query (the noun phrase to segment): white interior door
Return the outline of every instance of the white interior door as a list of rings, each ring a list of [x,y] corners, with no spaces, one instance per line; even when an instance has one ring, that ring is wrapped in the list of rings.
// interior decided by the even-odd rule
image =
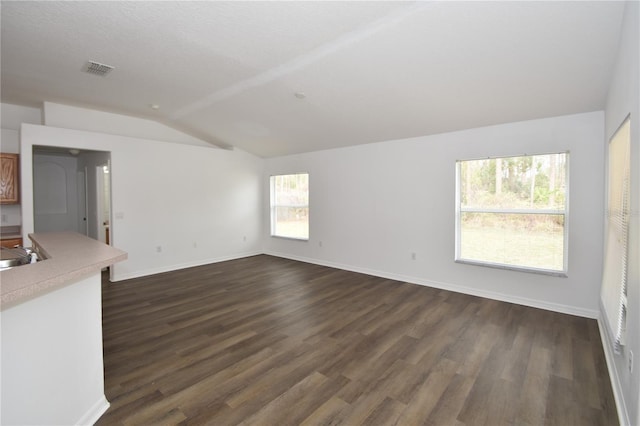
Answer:
[[[105,203],[104,204],[105,197],[104,188],[105,182],[103,166],[97,166],[96,169],[96,217],[97,239],[105,244],[107,241],[105,227],[108,223],[104,213]]]
[[[77,158],[51,155],[34,155],[33,162],[34,217],[34,231],[39,232],[64,231],[78,231],[78,216],[79,212],[77,182]]]
[[[97,239],[106,244],[111,244],[110,237],[110,188],[109,167],[109,163],[105,164],[106,165],[97,166],[95,170],[96,176],[96,217]]]

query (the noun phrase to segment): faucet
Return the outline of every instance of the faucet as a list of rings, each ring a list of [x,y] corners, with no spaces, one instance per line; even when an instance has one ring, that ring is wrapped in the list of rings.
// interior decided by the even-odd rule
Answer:
[[[29,263],[36,263],[38,260],[38,255],[34,249],[30,247],[24,247],[20,245],[15,245],[14,248],[17,249],[24,251],[25,255],[24,256],[22,256],[29,259]]]
[[[32,253],[33,251],[34,250],[30,247],[26,247],[19,245],[15,245],[14,248],[19,249],[24,251],[27,255]]]

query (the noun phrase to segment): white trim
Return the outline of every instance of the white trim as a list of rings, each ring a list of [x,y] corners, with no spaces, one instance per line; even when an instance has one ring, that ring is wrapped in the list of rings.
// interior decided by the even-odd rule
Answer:
[[[294,237],[275,235],[270,235],[271,238],[283,239],[285,240],[300,241],[307,242],[309,241],[309,237],[305,238]]]
[[[567,150],[568,151],[560,151],[540,152],[536,151],[536,153],[507,154],[503,155],[499,155],[479,157],[468,158],[460,159],[456,159],[456,162],[465,161],[487,160],[496,159],[505,159],[521,157],[526,156],[543,156],[547,155],[556,154],[568,153],[571,151]]]
[[[487,208],[469,207],[460,207],[460,212],[465,213],[465,212],[476,213],[484,213],[507,214],[531,214],[554,215],[560,215],[565,216],[565,210],[549,209],[515,209],[495,208],[491,209]]]
[[[547,275],[563,278],[567,278],[568,274],[564,271],[553,270],[536,268],[531,267],[517,266],[505,264],[488,262],[469,259],[460,258],[455,260],[456,263],[472,265],[507,270],[530,273],[534,273],[538,274]]]
[[[626,406],[621,382],[615,366],[615,355],[612,348],[611,343],[613,341],[609,332],[609,328],[605,325],[606,319],[602,315],[602,302],[600,303],[601,312],[597,319],[597,321],[606,362],[615,402],[619,421],[621,426],[629,426],[631,424]]]
[[[102,397],[74,424],[79,425],[92,425],[96,423],[99,419],[107,410],[111,405],[103,394]]]
[[[511,296],[496,292],[481,290],[474,288],[448,283],[426,280],[418,277],[408,276],[349,265],[298,256],[294,256],[287,254],[274,251],[265,251],[265,254],[274,256],[333,268],[375,276],[388,279],[466,294],[515,304],[593,319],[599,318],[599,311],[595,310],[580,308],[573,306],[547,302],[533,299]]]
[[[207,259],[166,266],[128,273],[122,274],[117,274],[113,277],[112,282],[116,282],[131,279],[143,277],[156,274],[179,270],[194,267],[227,261],[239,259],[263,254],[262,251],[251,251],[253,252],[242,253],[240,254]]]

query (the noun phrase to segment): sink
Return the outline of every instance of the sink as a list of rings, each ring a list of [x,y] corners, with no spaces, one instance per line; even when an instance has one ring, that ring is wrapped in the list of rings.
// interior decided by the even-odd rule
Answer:
[[[30,248],[21,248],[23,247],[11,248],[1,247],[0,254],[0,270],[6,270],[15,267],[33,263],[39,260],[37,254]]]

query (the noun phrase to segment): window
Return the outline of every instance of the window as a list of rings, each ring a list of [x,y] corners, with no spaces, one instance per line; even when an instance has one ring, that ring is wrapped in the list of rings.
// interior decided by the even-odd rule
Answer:
[[[274,236],[305,240],[309,240],[309,175],[305,173],[300,174],[295,174],[271,176],[270,180],[271,194],[271,235]]]
[[[627,317],[629,234],[629,224],[632,213],[630,200],[631,196],[631,129],[630,118],[628,116],[609,142],[608,191],[606,244],[603,279],[601,294],[606,323],[612,332],[614,351],[618,354],[622,353],[622,347],[626,345],[627,325]]]
[[[563,276],[567,271],[568,153],[457,161],[456,223],[456,261],[505,268],[539,272]]]

